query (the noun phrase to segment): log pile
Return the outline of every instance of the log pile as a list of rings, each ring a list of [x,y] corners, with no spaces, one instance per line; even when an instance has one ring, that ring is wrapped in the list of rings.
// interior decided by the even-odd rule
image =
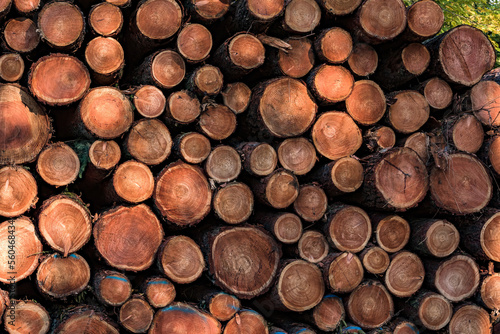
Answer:
[[[475,27],[460,26],[439,34],[444,18],[442,9],[432,0],[421,0],[406,8],[401,0],[240,0],[232,2],[221,0],[114,0],[42,1],[4,0],[0,2],[1,45],[0,72],[0,322],[7,333],[188,333],[207,334],[258,333],[424,333],[477,334],[492,333],[500,313],[500,139],[500,74],[492,70],[496,55],[489,39]]]

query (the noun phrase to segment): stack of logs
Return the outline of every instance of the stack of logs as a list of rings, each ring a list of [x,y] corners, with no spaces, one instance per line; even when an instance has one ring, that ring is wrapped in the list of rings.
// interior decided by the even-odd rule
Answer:
[[[487,37],[474,27],[460,26],[438,35],[444,20],[442,9],[434,1],[422,0],[406,8],[402,0],[182,0],[38,1],[34,0],[1,0],[0,117],[0,312],[7,333],[147,333],[189,334],[354,333],[421,333],[429,331],[466,334],[492,333],[500,308],[500,240],[500,193],[497,181],[500,174],[500,72],[492,71],[496,52]]]

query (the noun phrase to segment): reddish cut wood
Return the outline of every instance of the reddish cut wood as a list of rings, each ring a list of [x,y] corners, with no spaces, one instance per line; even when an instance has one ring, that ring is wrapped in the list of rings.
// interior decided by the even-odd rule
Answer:
[[[20,14],[25,15],[37,10],[38,10],[42,2],[41,0],[12,0],[13,3],[16,9]]]
[[[182,23],[183,15],[181,6],[174,0],[148,0],[141,3],[136,11],[134,19],[139,33],[150,40],[165,40],[173,36],[179,29]]]
[[[400,0],[392,0],[388,1],[384,0],[366,0],[361,6],[357,13],[359,22],[359,26],[361,39],[368,41],[374,44],[376,44],[393,39],[405,30],[407,20],[405,4]]]
[[[220,321],[227,321],[231,319],[239,311],[241,307],[241,303],[237,297],[221,292],[213,294],[209,299],[208,306],[210,314]],[[240,313],[240,319],[242,314]]]
[[[188,62],[193,63],[201,62],[207,58],[212,48],[212,36],[209,30],[203,25],[195,23],[191,23],[184,26],[177,36],[177,48],[179,52]]]
[[[82,121],[85,127],[89,132],[102,139],[112,139],[121,135],[129,129],[133,121],[133,111],[131,102],[122,92],[115,88],[111,87],[98,87],[91,90],[83,99],[79,105],[78,110]]]
[[[443,120],[445,131],[451,132],[451,138],[456,149],[468,153],[476,153],[482,146],[484,139],[484,131],[481,123],[474,115],[468,114],[464,114],[458,118],[450,118],[449,121]]]
[[[316,265],[302,260],[294,260],[285,262],[278,276],[276,286],[272,293],[276,295],[279,299],[280,306],[289,311],[302,312],[311,309],[320,303],[325,293],[325,287],[321,272]]]
[[[229,182],[236,179],[239,175],[242,168],[240,155],[238,153],[234,148],[226,145],[220,145],[213,149],[206,160],[205,167],[205,171],[210,178],[219,183]]]
[[[158,88],[154,86],[150,85],[144,85],[139,88],[133,95],[133,103],[138,113],[144,117],[149,118],[155,118],[160,116],[164,112],[166,105],[166,100],[165,96],[162,91]]]
[[[174,150],[178,156],[179,156],[186,162],[194,164],[198,164],[202,162],[207,158],[211,151],[211,144],[208,138],[196,132],[189,132],[176,137],[175,141]]]
[[[285,9],[283,20],[283,28],[293,33],[298,33],[298,34],[311,32],[319,25],[321,17],[321,10],[317,2],[312,0],[293,0],[288,2]]]
[[[394,306],[392,298],[383,285],[377,281],[371,280],[365,281],[350,294],[347,301],[346,310],[353,322],[366,329],[373,329],[381,326],[388,322],[392,317],[394,313]]]
[[[398,252],[405,247],[409,240],[410,236],[410,226],[404,218],[396,215],[392,215],[381,218],[375,216],[374,222],[376,227],[375,232],[377,243],[381,248],[390,253]]]
[[[361,147],[362,141],[361,131],[350,116],[346,113],[337,111],[329,111],[321,114],[314,125],[311,134],[314,145],[319,153],[330,160],[336,160],[353,154]]]
[[[266,292],[270,287],[277,273],[279,261],[281,256],[281,251],[275,239],[261,229],[251,226],[235,227],[222,229],[210,238],[210,246],[209,259],[210,271],[214,278],[217,285],[240,298],[245,299],[251,299]]]
[[[488,312],[482,308],[476,305],[472,304],[467,304],[462,306],[457,310],[455,312],[449,324],[449,334],[486,334],[491,333],[492,327],[491,321]]]
[[[120,33],[123,26],[124,21],[122,12],[120,8],[111,3],[107,2],[102,2],[93,7],[90,11],[89,16],[89,25],[96,34],[101,35],[107,37],[111,37],[115,36]]]
[[[139,203],[148,199],[152,196],[154,189],[154,178],[152,173],[148,166],[137,161],[129,160],[119,165],[113,176],[113,189],[118,196],[127,202],[132,203]]]
[[[253,180],[252,187],[254,194],[261,202],[276,209],[284,209],[293,203],[296,199],[299,193],[299,184],[295,175],[288,171],[282,169],[278,169],[266,177],[259,180]]]
[[[116,6],[122,7],[126,7],[131,4],[131,0],[107,0],[105,1]]]
[[[410,6],[407,10],[407,29],[409,33],[407,39],[418,41],[423,41],[437,34],[442,28],[444,21],[444,13],[440,6],[435,1],[419,1]]]
[[[411,248],[423,254],[442,258],[451,255],[458,247],[460,239],[460,235],[456,227],[445,219],[420,219],[411,222],[412,229],[410,243]]]
[[[83,14],[77,6],[67,2],[52,2],[45,5],[39,13],[38,16],[38,28],[40,32],[41,39],[54,48],[67,50],[68,49],[78,49],[82,43],[85,28],[85,24]]]
[[[153,320],[154,312],[152,308],[142,296],[137,295],[134,296],[122,305],[119,312],[119,321],[122,326],[129,331],[133,333],[145,333],[149,328]]]
[[[74,57],[63,54],[53,54],[39,58],[31,67],[28,84],[33,95],[42,102],[49,105],[67,105],[81,99],[90,87],[90,76],[88,71],[81,61]]]
[[[143,292],[146,297],[150,305],[155,308],[161,308],[166,306],[172,303],[176,296],[176,290],[174,285],[170,281],[165,278],[157,276],[159,277],[154,277],[148,278],[144,284]]]
[[[322,0],[320,3],[326,10],[329,13],[336,15],[346,15],[354,12],[358,7],[361,4],[362,0]]]
[[[293,78],[301,78],[308,74],[314,66],[315,60],[312,42],[307,38],[289,38],[285,40],[291,47],[291,50],[284,51],[280,49],[278,52],[278,65],[280,70],[283,74]]]
[[[50,137],[51,128],[49,119],[46,113],[26,91],[14,85],[10,85],[0,84],[0,107],[2,111],[0,114],[0,122],[2,125],[0,132],[0,165],[21,164],[34,161],[42,149],[47,143]]]
[[[379,156],[374,158],[373,163],[366,169],[366,173],[363,192],[364,204],[374,207],[399,211],[404,211],[417,205],[425,196],[429,187],[429,178],[424,164],[416,152],[408,148],[394,148]]]
[[[479,268],[474,259],[468,256],[462,255],[455,255],[447,260],[440,262],[437,268],[431,263],[426,263],[429,267],[428,273],[429,283],[439,291],[444,297],[453,302],[458,302],[470,297],[475,293],[480,283]]]
[[[486,307],[492,310],[498,310],[500,307],[500,300],[499,296],[497,292],[500,288],[500,275],[497,273],[493,273],[490,275],[486,276],[482,282],[480,289],[480,296],[482,301]]]
[[[331,253],[321,262],[323,269],[323,276],[327,286],[331,292],[343,294],[351,292],[360,284],[363,279],[364,271],[362,264],[358,257],[354,253],[345,252],[343,253]]]
[[[396,143],[396,135],[394,131],[390,127],[384,126],[376,126],[367,130],[363,138],[367,146],[370,151],[380,150],[384,150],[392,148]]]
[[[23,59],[19,54],[11,53],[7,53],[0,56],[0,78],[5,81],[10,82],[14,82],[20,80],[24,73],[25,66]]]
[[[202,220],[210,211],[210,206],[212,198],[212,192],[207,179],[204,174],[201,168],[178,161],[169,165],[162,170],[156,179],[156,187],[154,193],[154,201],[156,206],[162,215],[169,221],[179,226],[184,227],[196,224]]]
[[[435,205],[452,213],[460,215],[477,212],[484,208],[489,202],[492,196],[492,182],[487,170],[481,162],[476,158],[470,155],[461,153],[450,154],[447,158],[447,166],[443,169],[436,167],[433,168],[430,175],[430,192]]]
[[[156,312],[153,322],[148,333],[153,334],[169,333],[174,334],[192,333],[209,334],[222,334],[222,329],[221,324],[212,316],[187,304],[179,302],[176,302]]]
[[[296,214],[285,212],[257,212],[254,220],[263,225],[267,230],[271,232],[278,241],[285,244],[292,244],[298,241],[302,234],[302,224],[300,219]]]
[[[206,107],[204,111],[199,118],[199,125],[203,133],[213,140],[223,140],[229,137],[235,132],[237,123],[236,116],[229,108],[223,105],[215,104],[211,104]]]
[[[113,306],[119,306],[121,305],[130,298],[132,291],[132,285],[128,277],[121,273],[116,271],[106,270],[100,270],[94,277],[93,286],[95,295],[102,304]]]
[[[197,119],[201,112],[201,107],[200,102],[194,93],[187,90],[182,90],[173,93],[169,95],[168,100],[166,106],[166,117],[171,118],[176,122],[182,124],[189,124]]]
[[[239,182],[236,182],[225,185],[218,189],[214,195],[213,202],[214,211],[218,217],[228,224],[239,224],[247,220],[253,212],[254,204],[254,200],[252,191],[246,184]]]
[[[391,104],[388,109],[387,115],[389,123],[393,127],[395,131],[406,134],[412,133],[420,129],[428,120],[430,112],[430,108],[424,96],[416,91],[408,90],[391,94],[390,99],[394,99],[395,103]]]
[[[332,104],[343,101],[351,94],[354,84],[354,79],[349,70],[341,66],[322,64],[311,72],[307,80],[311,90],[319,101],[323,104]]]
[[[120,160],[121,156],[121,151],[119,145],[114,141],[106,141],[96,140],[89,149],[89,157],[90,163],[98,169],[109,170],[116,166]]]
[[[119,206],[102,214],[94,225],[93,235],[96,248],[109,265],[121,270],[136,271],[144,270],[150,267],[154,259],[154,257],[164,235],[162,227],[158,219],[146,205],[142,204],[136,206],[128,207]]]
[[[474,113],[479,120],[484,124],[490,127],[494,127],[500,125],[500,84],[494,81],[481,81],[472,88],[470,96]]]
[[[219,94],[223,86],[223,76],[219,68],[210,64],[206,64],[194,70],[188,81],[188,85],[192,90],[201,95],[215,95]]]
[[[386,109],[386,99],[382,90],[376,82],[369,80],[361,80],[355,82],[352,92],[346,100],[346,107],[347,111],[355,121],[363,125],[372,125],[379,121],[384,116]]]
[[[295,138],[289,138],[280,143],[278,150],[278,158],[283,168],[291,171],[297,175],[304,175],[311,171],[317,161],[316,150],[312,143],[304,137],[297,137]]]
[[[357,190],[362,185],[364,176],[364,170],[362,164],[356,159],[352,157],[344,157],[326,164],[322,166],[316,171],[311,174],[311,180],[320,183],[328,196],[331,198],[346,193],[351,193]]]
[[[23,214],[32,207],[34,207],[37,200],[38,189],[36,181],[30,172],[22,167],[14,166],[8,166],[0,169],[0,216],[7,217],[14,217]]]
[[[353,42],[351,36],[348,31],[338,27],[333,27],[321,32],[316,38],[314,46],[319,58],[324,61],[335,64],[339,64],[345,62],[351,54],[353,46]]]
[[[2,16],[2,17],[8,14],[11,8],[12,4],[12,0],[2,0],[0,3],[0,16]]]
[[[54,332],[56,334],[72,333],[77,334],[86,334],[90,328],[95,333],[117,334],[120,333],[115,324],[111,322],[105,314],[86,307],[80,307],[75,310],[68,311],[69,315],[57,326]]]
[[[389,266],[390,262],[389,256],[386,251],[379,247],[375,246],[371,246],[364,249],[360,255],[361,260],[363,265],[367,272],[374,274],[382,274],[386,271]]]
[[[391,260],[391,262],[385,274],[385,285],[392,294],[398,297],[409,297],[419,290],[424,282],[425,272],[423,264],[421,260],[416,254],[407,251],[403,251],[396,254]]]
[[[430,156],[429,148],[430,142],[429,136],[426,133],[422,132],[416,132],[405,139],[404,143],[404,147],[410,148],[410,149],[414,150],[426,165],[428,161]]]
[[[329,245],[326,238],[323,233],[313,230],[308,230],[303,233],[298,242],[297,248],[300,257],[305,260],[312,263],[318,263],[322,261],[328,255],[329,249]]]
[[[10,309],[8,309],[13,311],[4,313],[4,326],[6,331],[10,334],[20,334],[24,333],[37,334],[45,334],[49,332],[51,321],[50,315],[42,305],[34,301],[28,301],[10,299],[10,303],[16,305]]]
[[[479,29],[466,25],[462,25],[452,29],[441,35],[429,41],[426,45],[431,51],[435,53],[433,57],[433,64],[436,72],[449,82],[456,84],[470,87],[477,83],[485,73],[493,68],[495,61],[495,52],[489,39]]]
[[[230,2],[226,0],[190,0],[190,6],[192,3],[193,10],[195,14],[199,16],[201,20],[210,22],[223,17],[228,11],[230,6]]]
[[[443,80],[438,77],[434,77],[426,82],[424,86],[423,94],[426,99],[428,103],[432,108],[440,110],[444,109],[450,105],[452,101],[453,96],[453,92],[451,88],[447,82]]]
[[[243,113],[247,108],[250,102],[251,90],[245,83],[241,82],[229,83],[221,94],[223,99],[223,103],[236,114]]]
[[[1,255],[0,274],[0,282],[7,284],[14,284],[27,277],[33,273],[38,266],[40,256],[43,246],[35,231],[35,226],[28,217],[21,216],[15,219],[6,221],[0,224],[0,244],[6,251]],[[13,270],[8,268],[9,255],[13,254],[8,252],[8,246],[12,244],[8,236],[15,234],[15,274],[9,274]]]
[[[367,245],[372,233],[372,228],[370,219],[364,210],[358,207],[346,205],[336,205],[331,207],[327,213],[327,222],[324,227],[326,235],[331,245],[341,251],[356,253],[360,252]]]
[[[119,73],[123,68],[125,64],[124,53],[122,46],[118,41],[111,37],[96,37],[88,43],[85,52],[85,60],[94,73],[94,81],[100,84],[111,84],[118,79],[120,75]]]
[[[442,295],[432,292],[424,292],[416,296],[416,311],[418,315],[418,318],[427,329],[432,330],[439,330],[445,327],[449,322],[453,314],[452,304]]]
[[[18,18],[9,20],[5,26],[3,34],[6,42],[8,46],[13,50],[21,53],[25,53],[33,51],[39,44],[40,38],[35,23],[31,19],[27,18]]]
[[[353,73],[359,76],[367,76],[374,73],[378,66],[378,55],[375,49],[371,45],[364,43],[356,43],[353,47],[352,51],[348,59],[348,63],[350,68]]]
[[[265,334],[269,334],[268,324],[264,317],[258,313],[252,310],[242,310],[235,315],[226,325],[224,329],[224,334],[237,334],[241,333],[258,334],[256,333]]]
[[[419,43],[412,43],[404,48],[401,54],[402,61],[406,70],[413,75],[418,76],[422,74],[426,70],[429,65],[430,61],[430,54],[427,48],[423,45]]]
[[[272,135],[280,138],[284,138],[296,136],[303,134],[313,123],[318,108],[309,93],[305,84],[298,80],[291,78],[282,77],[270,80],[253,89],[252,103],[250,107],[250,118],[255,118],[261,120],[266,130]]]
[[[480,217],[469,219],[464,219],[458,220],[461,233],[461,237],[464,247],[472,254],[479,259],[498,261],[500,258],[500,248],[496,239],[500,226],[500,212],[494,208],[486,208]]]
[[[486,150],[487,152],[487,156],[492,169],[496,174],[500,174],[500,158],[499,160],[500,154],[499,156],[500,150],[500,140],[499,136],[493,136],[489,141],[489,145]]]
[[[185,63],[182,57],[177,52],[168,49],[157,52],[153,55],[151,60],[147,59],[145,63],[146,65],[153,84],[159,87],[159,88],[168,89],[172,88],[178,85],[184,78],[186,70],[185,67]]]
[[[77,196],[73,195],[57,195],[45,200],[38,214],[38,228],[42,236],[49,246],[55,250],[64,254],[65,258],[69,254],[77,251],[90,240],[92,229],[92,218],[88,209]]]
[[[126,139],[126,144],[128,152],[136,159],[148,165],[158,165],[167,159],[170,154],[173,142],[168,128],[158,119],[142,119],[133,125]]]
[[[326,211],[328,203],[327,197],[324,191],[316,184],[308,184],[300,186],[299,194],[293,205],[296,213],[305,221],[312,222],[317,221],[322,218]]]
[[[205,268],[205,261],[199,246],[190,238],[186,236],[181,235],[169,237],[162,243],[158,252],[158,264],[163,273],[170,279],[176,283],[183,284],[192,283],[200,277]]]
[[[272,146],[266,143],[254,142],[243,142],[238,145],[237,149],[242,158],[243,168],[252,175],[259,176],[266,176],[272,173],[277,166],[278,158],[276,151]]]
[[[319,329],[326,332],[330,331],[334,331],[341,322],[345,317],[345,312],[343,304],[342,299],[334,295],[326,295],[318,305],[314,308],[312,312],[314,323]]]
[[[67,257],[62,257],[58,254],[52,254],[44,259],[40,264],[37,270],[36,277],[36,283],[39,290],[44,294],[52,298],[65,298],[72,295],[76,295],[86,288],[90,280],[90,268],[86,260],[82,257],[76,254],[72,254]]]
[[[78,156],[74,150],[66,144],[62,142],[58,142],[46,146],[41,152],[37,161],[36,170],[43,180],[49,184],[57,187],[67,185],[75,181],[80,170],[80,161]]]

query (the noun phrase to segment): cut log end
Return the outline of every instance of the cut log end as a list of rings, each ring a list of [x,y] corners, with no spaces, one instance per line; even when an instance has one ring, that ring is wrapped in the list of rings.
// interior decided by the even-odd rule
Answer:
[[[120,333],[115,324],[111,322],[105,314],[85,307],[81,307],[74,310],[70,311],[70,315],[60,324],[56,328],[54,332],[55,334],[72,333],[79,333],[82,329],[91,328],[96,332],[101,333],[118,334]]]
[[[408,28],[417,38],[424,40],[433,36],[439,32],[444,22],[444,13],[440,6],[435,1],[419,1],[408,8],[407,14]]]
[[[155,118],[151,119],[143,119],[138,121],[131,129],[126,140],[126,144],[128,151],[134,158],[143,163],[149,165],[157,165],[163,162],[169,157],[173,143],[170,132],[163,122]]]
[[[85,59],[90,68],[97,74],[110,75],[120,70],[125,64],[124,56],[125,57],[123,49],[120,43],[112,37],[97,37],[88,43],[85,52]]]
[[[21,53],[25,53],[33,51],[38,45],[40,40],[36,25],[31,19],[27,18],[18,18],[9,20],[5,26],[4,31],[4,37],[7,44],[13,50]]]
[[[500,298],[496,292],[500,287],[500,275],[496,273],[491,274],[493,275],[488,275],[483,281],[480,288],[480,296],[486,307],[492,310],[500,310]]]
[[[479,269],[477,263],[470,257],[462,255],[456,255],[441,264],[437,270],[433,282],[439,292],[449,300],[453,302],[461,301],[473,295],[479,286]]]
[[[91,133],[100,138],[107,139],[112,139],[118,137],[129,129],[133,121],[133,111],[132,106],[128,98],[116,88],[108,87],[98,87],[93,89],[84,97],[79,106],[79,113],[82,121],[86,129]]]
[[[326,104],[332,104],[343,101],[348,98],[352,91],[354,86],[354,78],[350,71],[341,66],[323,64],[318,67],[312,72],[308,81],[310,82],[311,90],[320,101]],[[331,79],[335,77],[335,81]]]
[[[265,198],[268,203],[273,207],[277,209],[283,209],[287,207],[293,203],[298,196],[299,192],[299,186],[297,178],[290,172],[283,170],[278,170],[270,176],[265,189]]]
[[[345,206],[333,214],[328,217],[329,224],[327,224],[327,235],[332,244],[339,250],[355,253],[360,252],[365,247],[369,240],[372,232],[371,220],[363,209],[353,206]]]
[[[4,313],[4,322],[5,330],[9,333],[15,334],[26,333],[38,333],[43,334],[49,332],[51,321],[50,315],[42,305],[33,301],[14,300],[12,298],[9,303],[14,306],[9,310],[13,311]]]
[[[138,271],[144,270],[150,267],[153,262],[154,257],[164,235],[162,227],[158,219],[146,205],[142,204],[136,206],[130,207],[119,206],[102,214],[96,222],[94,226],[93,234],[96,247],[99,252],[109,265],[121,270]]]
[[[222,145],[213,149],[206,160],[205,169],[209,177],[217,182],[222,183],[229,182],[236,179],[239,175],[242,167],[240,155],[238,153],[234,148],[226,145]]]
[[[265,225],[267,229],[271,231],[277,240],[285,244],[292,244],[298,242],[302,235],[302,224],[300,218],[296,215],[292,213],[280,213],[272,218],[270,226]]]
[[[51,45],[60,49],[70,46],[77,43],[82,39],[85,26],[84,18],[82,13],[78,7],[68,2],[51,2],[44,6],[38,15],[38,27],[42,38]]]
[[[159,116],[164,112],[166,105],[166,100],[165,96],[161,90],[154,86],[150,85],[144,85],[136,91],[133,97],[133,102],[136,109],[138,113],[144,117],[149,118],[155,118]]]
[[[472,108],[477,118],[486,126],[493,127],[500,125],[500,116],[499,118],[500,110],[500,84],[494,81],[481,81],[472,88],[470,96],[471,96]]]
[[[420,75],[426,70],[430,63],[431,57],[429,52],[427,48],[423,45],[419,43],[412,43],[403,49],[401,56],[405,69],[412,74],[416,76]]]
[[[414,150],[425,164],[428,162],[430,156],[429,147],[429,137],[426,133],[422,132],[418,132],[413,134],[406,138],[404,145],[404,147],[410,148],[410,149]]]
[[[392,253],[400,251],[408,243],[410,236],[410,226],[406,220],[401,217],[396,215],[391,215],[393,216],[388,216],[379,221],[376,228],[376,239],[379,246],[387,252]]]
[[[256,312],[252,310],[244,310],[237,313],[227,324],[224,330],[224,334],[238,334],[244,331],[248,331],[251,333],[259,333],[268,334],[268,325],[266,321],[263,316]]]
[[[381,248],[376,246],[372,246],[374,247],[367,248],[361,253],[360,257],[362,261],[363,267],[369,272],[373,274],[381,274],[385,273],[390,264],[390,260],[389,256],[387,252]]]
[[[118,196],[127,202],[132,203],[139,203],[148,199],[152,196],[154,188],[154,178],[152,173],[148,166],[142,163],[136,161],[130,160],[119,165],[113,176],[113,188]]]
[[[356,255],[348,252],[337,254],[330,254],[326,259],[327,264],[324,268],[324,277],[328,287],[334,293],[348,293],[352,291],[360,284],[363,279],[364,271],[362,263]]]
[[[312,69],[314,67],[315,61],[312,42],[306,38],[289,38],[284,41],[290,45],[292,49],[286,52],[283,50],[279,50],[278,55],[278,65],[282,73],[293,78],[301,78],[308,74]]]
[[[266,143],[258,143],[251,151],[249,154],[250,156],[246,158],[243,162],[248,172],[257,176],[266,176],[272,173],[275,169],[277,165],[278,160],[278,156],[276,152],[272,146]],[[243,146],[242,150],[244,155],[245,148]]]
[[[453,126],[452,133],[452,137],[453,143],[458,150],[463,151],[467,153],[476,153],[481,147],[483,143],[484,139],[484,131],[481,123],[475,116],[470,114],[466,114],[458,119]]]
[[[480,233],[480,244],[482,249],[487,256],[489,258],[497,262],[500,258],[500,245],[496,242],[495,237],[500,230],[500,213],[496,213],[490,217],[483,226]]]
[[[15,7],[18,12],[25,15],[30,13],[40,8],[41,2],[40,0],[12,0],[13,3]]]
[[[333,27],[323,32],[318,38],[315,43],[316,50],[320,57],[330,63],[337,64],[345,62],[349,57],[353,48],[353,42],[349,32],[341,28]]]
[[[3,54],[0,58],[0,78],[5,81],[12,82],[19,81],[23,75],[25,67],[23,58],[18,54],[12,53]]]
[[[106,305],[115,306],[119,306],[126,302],[130,298],[132,291],[132,285],[129,279],[123,274],[115,271],[107,270],[99,271],[96,275],[95,274],[93,285],[97,298]]]
[[[235,132],[237,123],[236,116],[230,109],[223,105],[212,105],[207,107],[201,115],[199,119],[199,125],[202,131],[209,137],[214,140],[222,140],[227,138]]]
[[[394,131],[390,127],[384,126],[375,126],[367,131],[364,136],[365,141],[367,146],[371,151],[380,150],[386,150],[391,148],[395,146],[396,142],[396,135]]]
[[[405,29],[407,20],[406,17],[406,9],[404,3],[400,0],[393,0],[389,1],[381,0],[368,0],[361,6],[359,14],[359,19],[362,30],[368,37],[379,43],[385,41],[393,39],[401,33]]]
[[[89,159],[91,164],[99,169],[105,170],[109,170],[117,165],[121,158],[121,151],[119,145],[114,141],[106,141],[96,140],[89,149]]]
[[[418,309],[418,316],[423,325],[428,329],[433,330],[439,330],[443,328],[448,324],[452,317],[453,311],[451,303],[444,297],[436,293],[426,293],[424,297],[423,296]]]
[[[196,132],[190,132],[180,136],[179,143],[177,148],[182,159],[189,163],[198,164],[204,161],[209,155],[211,151],[211,144],[208,138]]]
[[[232,38],[228,46],[229,57],[232,63],[239,68],[246,70],[254,69],[262,65],[265,59],[265,49],[261,41],[256,37],[250,34],[242,33]]]
[[[335,162],[332,167],[330,173],[331,182],[334,184],[337,189],[344,193],[350,193],[355,191],[360,188],[363,182],[364,174],[364,169],[361,163],[357,159],[350,157],[343,157],[336,161]]]
[[[156,312],[153,322],[148,333],[153,334],[158,334],[165,333],[165,331],[175,333],[176,329],[182,328],[187,333],[204,333],[217,334],[222,332],[221,324],[209,314],[201,311],[185,303],[176,302]]]
[[[144,293],[150,305],[155,308],[161,308],[166,306],[172,303],[176,296],[176,290],[174,285],[168,280],[162,277],[152,277],[147,280],[145,284]]]
[[[277,286],[278,295],[282,304],[289,310],[297,312],[301,312],[311,309],[320,303],[324,295],[325,289],[321,272],[317,266],[308,262],[301,260],[295,260],[285,266],[281,272],[278,279]]]
[[[53,254],[45,259],[38,267],[36,275],[36,282],[39,289],[42,293],[53,298],[65,298],[69,296],[78,294],[86,288],[90,280],[90,267],[84,258],[76,254],[72,254],[65,258],[57,254]]]
[[[129,331],[133,333],[145,333],[149,328],[153,320],[154,311],[150,305],[145,301],[143,297],[136,296],[131,298],[121,306],[119,313],[119,321],[122,326]]]
[[[398,297],[409,297],[420,289],[424,281],[425,272],[423,264],[420,258],[416,255],[407,251],[402,251],[393,257],[385,275],[385,283],[389,291],[394,295]]]
[[[397,101],[388,108],[388,118],[390,123],[395,130],[401,133],[407,134],[412,133],[420,129],[427,121],[429,117],[430,111],[429,105],[423,95],[415,91],[404,91],[396,94],[393,98]]]
[[[92,29],[99,35],[107,37],[112,37],[117,35],[121,30],[124,22],[123,15],[120,8],[108,2],[104,2],[99,4],[92,8],[89,14],[89,24]]]
[[[285,4],[283,0],[271,0],[261,1],[251,0],[247,0],[246,5],[249,11],[254,18],[260,21],[269,22],[278,17],[282,12],[284,8]]]
[[[221,90],[223,86],[223,76],[219,68],[211,65],[207,64],[195,70],[192,80],[197,91],[201,92],[204,95],[217,95]]]
[[[230,109],[236,114],[244,113],[249,105],[251,94],[251,90],[245,83],[241,82],[237,82],[235,83],[231,83],[226,86],[225,90],[221,93],[222,95],[224,105]]]
[[[298,137],[296,138],[290,138],[285,140],[279,145],[278,152],[278,158],[283,168],[291,171],[297,175],[304,175],[311,171],[317,161],[316,150],[312,143],[304,137]]]
[[[190,2],[194,5],[194,10],[202,19],[210,22],[211,21],[222,18],[228,11],[230,6],[230,2],[226,0],[191,0]]]
[[[460,236],[458,231],[454,225],[449,222],[445,220],[436,220],[430,227],[427,231],[425,237],[425,244],[429,252],[433,255],[437,257],[445,257],[450,255],[457,249],[459,242]]]
[[[371,45],[362,43],[355,44],[351,53],[348,59],[348,63],[350,68],[353,73],[359,76],[367,76],[374,73],[376,71],[378,64],[378,55],[375,49]]]
[[[428,81],[425,85],[424,90],[424,96],[431,107],[440,110],[447,108],[451,104],[453,97],[453,92],[451,88],[447,82],[437,77],[434,77]]]
[[[347,302],[347,311],[351,319],[360,326],[367,329],[371,329],[379,327],[386,323],[392,318],[394,310],[393,299],[382,284],[376,281],[369,280],[364,282],[353,291],[350,295]]]
[[[355,83],[352,92],[346,100],[346,107],[347,111],[355,121],[363,125],[372,125],[379,121],[384,116],[386,109],[386,99],[383,92],[378,84],[370,80],[360,80]]]
[[[88,71],[81,61],[74,57],[63,54],[50,54],[52,55],[42,57],[31,67],[31,71],[29,77],[29,83],[30,89],[34,96],[44,103],[51,105],[66,105],[76,101],[80,100],[90,87],[90,76]]]
[[[449,324],[449,334],[457,334],[461,333],[466,334],[486,334],[491,333],[492,325],[487,311],[473,304],[469,304],[461,307],[455,312]]]
[[[181,226],[187,226],[195,224],[199,222],[209,213],[212,196],[212,192],[207,179],[202,170],[198,167],[179,162],[168,165],[157,177],[154,198],[155,203],[161,214],[174,224]]]
[[[35,205],[37,199],[38,189],[36,181],[30,172],[23,168],[19,167],[13,167],[7,166],[0,169],[0,188],[2,192],[2,195],[0,199],[0,215],[4,217],[14,217],[22,214]]]
[[[305,260],[312,263],[318,263],[322,261],[328,254],[329,250],[329,246],[326,237],[320,232],[312,230],[308,230],[303,233],[299,241],[297,246],[300,257]]]
[[[236,182],[224,186],[215,193],[213,200],[213,204],[214,210],[218,217],[228,224],[239,224],[247,220],[253,212],[254,202],[253,194],[249,187],[245,184],[240,182]]]
[[[323,299],[313,310],[313,317],[315,325],[321,330],[326,332],[335,330],[342,320],[344,320],[345,314],[344,306],[342,301],[339,297],[332,295],[326,295]]]
[[[189,91],[185,90],[181,90],[171,94],[168,98],[167,105],[167,114],[175,121],[182,124],[189,124],[197,119],[201,112],[201,107],[200,102],[196,96]]]
[[[210,298],[210,301],[208,307],[209,311],[217,320],[222,321],[227,321],[231,319],[240,309],[241,303],[237,297],[221,292],[216,294]],[[241,318],[241,312],[240,315]]]
[[[326,10],[330,13],[334,15],[346,15],[354,12],[358,8],[362,1],[363,0],[324,0],[320,2]]]
[[[186,25],[179,33],[177,37],[177,48],[182,56],[189,62],[196,63],[202,61],[208,57],[212,47],[212,36],[209,30],[205,26],[195,23]]]
[[[185,63],[182,57],[177,52],[170,50],[163,50],[155,55],[151,67],[151,73],[154,81],[159,88],[168,89],[175,87],[183,80],[186,72]]]
[[[328,201],[327,197],[324,191],[317,185],[313,184],[303,185],[300,187],[299,194],[293,205],[296,213],[304,220],[310,222],[317,221],[322,218],[325,213],[327,209]]]
[[[37,162],[36,168],[38,173],[44,181],[51,185],[58,187],[67,185],[75,181],[80,170],[80,161],[78,156],[72,148],[61,142],[49,145],[41,152]]]
[[[183,16],[182,9],[176,0],[147,0],[138,7],[135,17],[135,23],[140,33],[147,38],[151,40],[165,40],[173,36],[179,29],[181,25]]]
[[[288,30],[295,33],[305,33],[312,32],[317,27],[320,22],[321,16],[321,10],[317,2],[312,0],[291,0],[286,6],[283,21],[283,26]]]
[[[353,154],[361,147],[362,141],[361,131],[350,116],[343,112],[331,111],[333,112],[326,112],[320,115],[313,127],[311,136],[317,151],[322,155],[331,160],[336,160]]]
[[[439,207],[453,213],[460,215],[477,212],[484,208],[488,203],[492,196],[492,181],[486,169],[480,161],[472,156],[462,153],[451,154],[447,158],[447,167],[443,169],[435,167],[432,169],[430,177],[430,192],[435,204]]]
[[[498,136],[494,136],[491,140],[489,147],[487,151],[488,158],[492,168],[496,174],[500,174],[500,158],[499,160],[500,154],[500,137]]]
[[[44,202],[38,215],[38,228],[45,241],[55,250],[62,253],[66,256],[77,251],[89,241],[92,231],[92,220],[88,210],[76,196],[74,198],[66,195],[57,195],[50,198]]]

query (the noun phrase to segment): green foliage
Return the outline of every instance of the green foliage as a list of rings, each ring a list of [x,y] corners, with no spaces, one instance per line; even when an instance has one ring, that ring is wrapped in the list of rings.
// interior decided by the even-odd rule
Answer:
[[[454,27],[460,25],[465,24],[473,26],[483,31],[489,38],[492,42],[497,52],[497,59],[495,67],[500,67],[500,0],[433,0],[440,5],[443,10],[445,17],[445,21],[441,32],[445,32]],[[408,6],[418,1],[415,0],[402,0]]]

